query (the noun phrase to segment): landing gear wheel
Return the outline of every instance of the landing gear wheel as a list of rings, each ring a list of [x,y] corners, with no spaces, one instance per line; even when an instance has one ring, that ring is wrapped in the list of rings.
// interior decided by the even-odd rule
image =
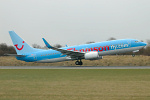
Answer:
[[[135,57],[135,54],[132,54],[132,57]]]
[[[78,65],[82,65],[83,64],[82,61],[76,61],[75,64]]]
[[[76,61],[75,64],[78,65],[79,65],[79,61]]]

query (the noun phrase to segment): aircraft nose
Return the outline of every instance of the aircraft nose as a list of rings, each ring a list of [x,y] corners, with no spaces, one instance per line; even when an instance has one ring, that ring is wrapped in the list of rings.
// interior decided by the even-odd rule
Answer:
[[[143,42],[142,41],[142,46],[146,46],[147,44]]]

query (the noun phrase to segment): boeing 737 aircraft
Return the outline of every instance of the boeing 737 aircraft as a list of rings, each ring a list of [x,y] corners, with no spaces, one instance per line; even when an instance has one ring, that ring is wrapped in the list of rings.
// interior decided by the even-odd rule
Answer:
[[[101,42],[80,45],[67,47],[59,48],[54,47],[49,44],[44,38],[42,38],[45,44],[49,49],[49,50],[38,49],[30,47],[25,41],[21,38],[13,31],[9,31],[10,36],[14,45],[17,54],[8,54],[6,55],[12,56],[16,56],[17,59],[20,60],[28,62],[32,62],[47,63],[59,62],[63,61],[76,60],[75,64],[77,65],[81,65],[83,64],[81,60],[83,59],[88,60],[96,60],[101,59],[106,55],[110,55],[123,53],[130,52],[136,52],[140,49],[146,46],[146,43],[142,42],[137,41],[139,40],[133,39],[126,39],[116,40]]]

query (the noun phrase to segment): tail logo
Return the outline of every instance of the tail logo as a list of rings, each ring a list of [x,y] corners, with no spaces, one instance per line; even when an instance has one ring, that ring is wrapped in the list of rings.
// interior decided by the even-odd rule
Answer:
[[[22,50],[24,46],[23,44],[21,48],[18,48],[18,44],[13,45],[18,49],[16,50]],[[21,43],[26,43],[24,41]]]

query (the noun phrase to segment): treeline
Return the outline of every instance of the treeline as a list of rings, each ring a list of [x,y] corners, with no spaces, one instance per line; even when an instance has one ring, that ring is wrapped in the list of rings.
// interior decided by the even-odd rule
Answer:
[[[1,43],[0,46],[0,56],[2,56],[7,53],[10,54],[16,54],[15,48],[13,46],[9,46],[5,43]]]
[[[13,46],[9,46],[5,43],[1,43],[0,46],[0,56],[3,56],[5,54],[16,54],[15,48]],[[140,50],[138,50],[140,51],[134,54],[138,55],[146,55],[150,56],[150,40],[147,41],[148,45],[146,47]],[[32,44],[33,48],[46,49],[48,48],[46,47],[41,47],[40,45],[34,44],[33,45]],[[60,44],[55,44],[57,45],[55,45],[53,46],[59,48],[62,47]],[[125,53],[122,55],[131,55],[134,53],[130,52],[129,53]],[[95,43],[93,41],[91,42],[87,42],[87,44],[91,43]],[[112,40],[111,38],[110,40]]]

